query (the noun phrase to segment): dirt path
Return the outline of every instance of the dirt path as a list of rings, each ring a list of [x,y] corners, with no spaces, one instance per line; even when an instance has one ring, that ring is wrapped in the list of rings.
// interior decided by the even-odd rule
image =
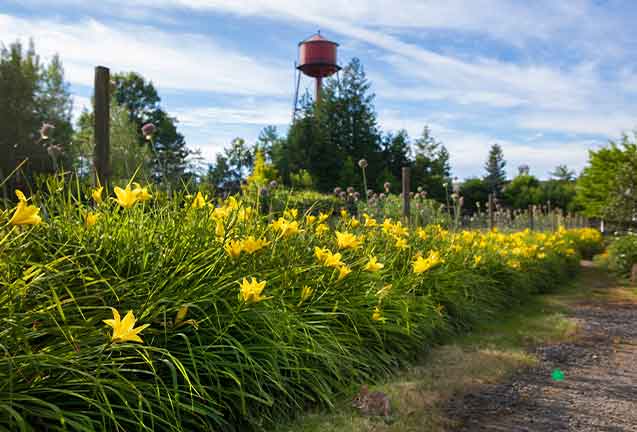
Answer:
[[[458,431],[537,431],[620,432],[637,431],[637,303],[625,298],[609,296],[598,296],[604,300],[595,300],[595,293],[608,292],[613,289],[613,282],[601,271],[588,265],[583,268],[583,283],[590,285],[594,299],[572,305],[570,315],[579,322],[580,335],[575,342],[539,347],[532,350],[540,360],[537,366],[519,373],[503,384],[482,386],[451,401],[447,410]],[[564,373],[564,379],[560,381],[552,380],[552,374],[557,368]]]

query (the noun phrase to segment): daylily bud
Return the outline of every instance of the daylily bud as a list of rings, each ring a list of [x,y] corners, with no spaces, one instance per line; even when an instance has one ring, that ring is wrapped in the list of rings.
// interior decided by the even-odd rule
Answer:
[[[155,133],[156,129],[155,125],[151,123],[147,123],[142,126],[142,133],[147,140],[150,140],[153,134]]]

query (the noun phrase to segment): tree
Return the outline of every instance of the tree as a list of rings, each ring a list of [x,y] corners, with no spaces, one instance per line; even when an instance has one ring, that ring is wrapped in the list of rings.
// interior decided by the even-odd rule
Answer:
[[[451,186],[449,157],[449,153],[443,144],[434,138],[429,127],[425,125],[421,136],[414,142],[415,156],[412,173],[412,189],[422,187],[427,193],[429,198],[442,202],[446,202],[449,189]]]
[[[118,105],[126,107],[129,113],[130,120],[137,126],[138,142],[140,146],[149,146],[154,156],[153,167],[155,177],[159,181],[174,183],[184,175],[186,166],[186,159],[189,154],[183,135],[177,131],[177,119],[170,116],[160,107],[161,100],[152,82],[145,80],[141,75],[133,72],[114,74],[112,78],[114,85],[114,97]],[[157,130],[150,142],[143,135],[140,128],[147,123],[153,123]]]
[[[333,78],[328,80],[324,89],[322,99],[318,109],[317,118],[321,125],[321,135],[324,140],[320,145],[323,151],[318,155],[322,157],[329,156],[334,165],[316,164],[321,172],[310,170],[311,175],[318,180],[319,186],[324,190],[328,190],[336,186],[336,180],[350,177],[350,172],[345,173],[339,172],[344,168],[348,158],[355,162],[361,159],[366,159],[368,163],[369,184],[377,184],[376,176],[381,172],[383,165],[381,146],[381,138],[377,123],[376,115],[373,103],[375,96],[370,90],[371,84],[367,78],[363,67],[359,59],[353,58],[342,70],[340,80]]]
[[[278,133],[276,126],[269,125],[265,127],[260,131],[259,135],[255,144],[254,152],[261,151],[265,157],[266,161],[272,161],[273,152],[275,148],[279,145],[282,140]]]
[[[72,104],[68,86],[64,79],[64,71],[59,57],[55,56],[48,65],[41,64],[32,41],[26,51],[18,40],[8,46],[0,45],[0,142],[0,173],[7,176],[22,161],[28,158],[28,163],[23,166],[22,172],[29,176],[36,173],[46,173],[69,164],[69,147],[72,130],[71,121]],[[48,129],[45,134],[38,133],[44,122],[55,126]],[[18,181],[15,176],[10,187],[17,186]]]
[[[505,203],[509,206],[516,209],[527,209],[529,205],[536,205],[541,203],[542,199],[542,192],[540,188],[540,181],[535,177],[531,175],[517,175],[506,187],[503,193]]]
[[[492,193],[499,196],[506,181],[506,174],[504,170],[506,163],[504,159],[502,148],[496,143],[491,146],[486,164],[485,165],[486,175],[484,179]]]
[[[575,171],[571,170],[565,165],[558,165],[553,172],[548,173],[553,177],[559,181],[572,182],[575,178]]]
[[[411,155],[410,140],[407,131],[403,129],[394,134],[388,133],[383,137],[382,146],[382,151],[385,168],[393,179],[389,182],[395,184],[400,181],[403,167],[408,167],[412,165]],[[386,174],[380,176],[381,184],[388,180]]]
[[[581,205],[586,216],[602,218],[626,224],[634,219],[637,200],[637,194],[636,190],[637,178],[637,132],[632,140],[625,134],[620,143],[610,141],[608,146],[597,150],[589,150],[589,165],[585,167],[577,182],[576,193],[576,202]]]
[[[246,144],[244,139],[238,137],[232,140],[230,147],[224,150],[227,162],[230,168],[230,174],[233,181],[240,184],[246,173],[252,169],[254,155],[251,150]]]
[[[487,208],[488,196],[490,192],[489,187],[483,179],[479,178],[468,178],[461,184],[460,193],[464,200],[463,208],[472,213],[476,211],[480,208],[483,210]]]
[[[226,157],[221,154],[217,154],[215,164],[210,165],[206,174],[203,181],[206,183],[210,184],[216,189],[220,189],[224,188],[227,182],[230,181],[230,168]]]

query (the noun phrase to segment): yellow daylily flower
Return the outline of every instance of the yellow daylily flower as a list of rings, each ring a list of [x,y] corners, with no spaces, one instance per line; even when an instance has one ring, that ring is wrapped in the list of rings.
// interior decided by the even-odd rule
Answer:
[[[340,216],[344,219],[346,219],[347,218],[349,214],[347,210],[345,209],[341,209],[340,212]]]
[[[90,227],[96,224],[98,219],[100,216],[100,214],[92,212],[90,212],[86,214],[85,219],[85,226]]]
[[[139,194],[139,189],[132,190],[130,184],[124,189],[117,187],[114,188],[114,192],[117,198],[115,200],[121,207],[126,208],[131,208],[137,203]]]
[[[260,250],[269,244],[269,242],[263,239],[257,239],[256,240],[254,236],[250,236],[243,240],[243,249],[247,254],[252,254]]]
[[[382,321],[383,319],[381,311],[379,307],[377,305],[374,309],[372,316],[372,319],[375,321]]]
[[[412,264],[414,273],[423,273],[434,267],[439,264],[445,262],[440,256],[439,252],[435,251],[430,251],[426,258],[419,256]]]
[[[329,218],[330,214],[330,213],[319,212],[318,223],[321,224],[327,220]]]
[[[364,226],[365,227],[370,228],[375,227],[378,225],[376,219],[375,219],[371,217],[366,213],[363,214],[364,221],[365,219]]]
[[[136,321],[132,309],[128,311],[123,320],[120,319],[120,315],[116,309],[112,308],[113,315],[113,319],[102,320],[104,323],[113,328],[112,342],[125,342],[129,341],[143,343],[143,341],[139,335],[139,333],[149,326],[149,324],[145,324],[139,327],[134,328]]]
[[[272,228],[280,232],[283,237],[287,237],[300,232],[299,227],[297,221],[289,221],[283,218],[280,218],[276,221],[272,222]]]
[[[315,232],[318,237],[320,237],[324,234],[329,231],[329,227],[325,224],[323,223],[321,223],[315,227]]]
[[[194,208],[198,209],[206,207],[207,204],[207,200],[205,196],[199,191],[195,196],[191,204],[191,208]]]
[[[143,187],[138,183],[132,183],[135,187],[134,191],[136,191],[137,195],[137,200],[141,202],[144,202],[150,199],[152,196],[148,191],[148,187]]]
[[[340,249],[351,249],[358,248],[361,243],[361,239],[355,235],[351,233],[347,232],[341,232],[337,231],[335,232],[337,239],[337,244]]]
[[[408,246],[407,240],[403,238],[399,237],[394,238],[396,239],[395,246],[399,249],[406,249]]]
[[[41,218],[39,214],[40,209],[35,206],[27,204],[27,200],[23,193],[19,190],[16,190],[15,193],[19,200],[18,204],[16,208],[15,212],[9,222],[14,225],[36,225],[41,223]]]
[[[314,223],[317,219],[317,217],[313,215],[307,215],[306,218],[306,224],[310,225]]]
[[[474,257],[474,266],[478,266],[482,261],[482,257],[481,255],[477,255],[475,256]]]
[[[373,256],[372,255],[369,259],[368,263],[365,265],[364,270],[367,271],[371,272],[375,272],[383,268],[384,264],[380,263],[377,261],[377,257]]]
[[[345,265],[341,265],[341,267],[339,267],[339,275],[337,281],[339,281],[341,280],[351,273],[352,271],[349,267]]]
[[[286,218],[294,220],[298,217],[298,209],[286,209],[284,212],[283,217]]]
[[[224,249],[230,257],[234,258],[238,258],[240,255],[243,249],[243,243],[239,240],[230,240],[224,247]]]
[[[101,204],[103,200],[102,201],[103,186],[100,186],[98,187],[92,191],[91,195],[96,204]]]
[[[351,227],[355,228],[359,226],[360,225],[360,221],[354,217],[352,217],[350,223]]]
[[[270,297],[265,297],[261,295],[266,285],[266,281],[257,282],[256,278],[252,277],[250,282],[245,277],[240,285],[239,299],[244,301],[246,303],[255,303],[272,298]]]

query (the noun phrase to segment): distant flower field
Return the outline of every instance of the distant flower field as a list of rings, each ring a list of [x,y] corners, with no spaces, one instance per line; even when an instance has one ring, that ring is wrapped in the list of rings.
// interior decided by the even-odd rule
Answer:
[[[0,430],[164,431],[229,430],[264,430],[312,405],[330,406],[338,395],[409,362],[433,344],[535,294],[548,291],[565,282],[576,270],[582,249],[598,249],[602,238],[595,230],[559,230],[554,233],[449,232],[439,225],[409,227],[394,219],[377,220],[367,214],[355,217],[340,209],[300,212],[292,207],[279,214],[264,215],[235,197],[214,205],[204,195],[160,197],[149,188],[134,184],[116,188],[110,198],[104,188],[81,192],[66,185],[52,184],[49,193],[30,198],[20,193],[17,207],[0,212],[0,416]]]

